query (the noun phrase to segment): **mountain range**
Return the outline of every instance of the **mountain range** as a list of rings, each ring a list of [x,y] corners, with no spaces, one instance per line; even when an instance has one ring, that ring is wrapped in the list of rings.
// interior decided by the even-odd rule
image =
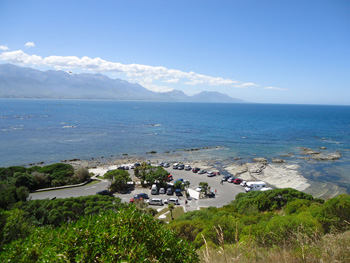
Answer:
[[[113,79],[101,74],[96,74],[84,73],[78,74],[57,70],[40,71],[35,69],[16,66],[12,64],[0,64],[0,98],[38,98],[61,99],[99,99],[122,100],[172,101],[175,102],[210,102],[233,103],[244,103],[243,100],[234,98],[222,93],[204,91],[196,95],[190,96],[179,90],[175,90],[168,92],[154,92],[149,90],[138,84],[130,83],[124,80],[118,79]]]

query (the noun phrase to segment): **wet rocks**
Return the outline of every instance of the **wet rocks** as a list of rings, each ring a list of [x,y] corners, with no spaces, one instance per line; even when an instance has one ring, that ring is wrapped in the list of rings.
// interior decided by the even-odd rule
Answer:
[[[253,158],[253,162],[259,163],[268,164],[268,162],[266,158],[262,157],[255,157],[257,158]]]
[[[305,155],[309,155],[309,157],[301,158],[307,160],[308,160],[312,159],[318,161],[331,161],[338,160],[340,157],[341,159],[341,153],[338,151],[334,153],[328,154],[321,153],[317,151],[313,151],[312,149],[306,148],[299,148],[303,151],[302,152],[301,154]],[[319,148],[324,150],[327,148],[323,147],[321,147]]]
[[[301,154],[306,155],[316,155],[320,154],[320,152],[312,150],[313,149],[301,147],[299,148],[302,150]]]
[[[292,153],[289,153],[282,155],[282,157],[294,157],[294,154]]]
[[[315,156],[310,157],[315,160],[324,161],[332,161],[337,160],[342,157],[341,156],[341,155],[339,151],[336,152],[336,153],[325,155],[322,154]]]
[[[274,158],[272,160],[273,163],[285,163],[286,161],[282,159]]]

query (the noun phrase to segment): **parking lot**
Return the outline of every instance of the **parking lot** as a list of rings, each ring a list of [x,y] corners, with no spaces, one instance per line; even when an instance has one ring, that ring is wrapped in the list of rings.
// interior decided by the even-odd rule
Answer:
[[[222,175],[215,176],[209,177],[205,174],[194,173],[191,171],[180,170],[174,169],[170,166],[169,168],[163,168],[173,175],[173,183],[178,179],[190,180],[190,189],[194,190],[198,187],[200,182],[207,182],[209,185],[212,191],[216,190],[216,194],[215,198],[208,198],[196,200],[194,199],[188,201],[187,205],[185,204],[186,196],[177,197],[181,205],[185,206],[186,210],[189,211],[197,210],[201,207],[208,207],[210,206],[221,207],[231,202],[235,198],[238,193],[245,192],[243,187],[236,185],[232,183],[225,182],[222,184],[220,183]],[[148,188],[137,188],[129,194],[115,194],[119,197],[124,201],[128,202],[135,194],[142,193],[147,193],[150,198],[161,198],[163,201],[171,197],[176,197],[175,194],[171,196],[165,194],[151,195],[151,190]],[[130,174],[134,174],[132,170],[130,170]],[[155,208],[159,208],[159,206],[151,206]]]
[[[200,182],[207,182],[209,185],[212,191],[216,192],[216,196],[213,198],[208,198],[196,200],[196,199],[188,200],[187,206],[185,203],[187,196],[182,196],[178,197],[180,205],[184,206],[185,210],[190,211],[196,210],[202,207],[207,207],[211,206],[220,207],[230,203],[235,198],[238,193],[244,192],[244,188],[239,185],[226,182],[222,184],[220,182],[223,175],[209,177],[205,174],[194,173],[191,171],[179,170],[173,169],[171,165],[169,168],[165,168],[173,177],[173,183],[178,179],[190,180],[190,189],[194,190],[198,187]],[[59,190],[33,193],[30,194],[30,199],[63,198],[93,195],[97,192],[108,188],[110,184],[107,180],[103,180],[96,184]],[[120,194],[116,193],[115,196],[120,198],[125,202],[129,202],[132,197],[136,194],[145,193],[151,198],[161,198],[163,201],[171,197],[176,197],[175,194],[171,196],[165,194],[151,195],[151,189],[149,188],[135,187],[135,190],[125,194]],[[134,174],[133,170],[129,170],[131,177],[134,178]],[[158,206],[152,206],[154,208],[161,208]],[[107,168],[103,171],[106,172]]]

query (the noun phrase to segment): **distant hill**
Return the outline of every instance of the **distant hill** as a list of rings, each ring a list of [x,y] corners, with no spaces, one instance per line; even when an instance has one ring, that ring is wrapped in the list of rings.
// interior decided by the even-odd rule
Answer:
[[[10,64],[0,64],[0,98],[42,98],[65,99],[101,99],[124,100],[174,101],[181,102],[211,102],[234,103],[243,103],[243,100],[233,98],[225,94],[217,92],[209,92],[205,91],[190,97],[178,89],[168,92],[154,92],[147,89],[138,84],[134,84],[120,79],[113,79],[101,74],[89,74],[87,73],[77,74],[51,70],[47,71],[42,71],[29,68],[20,67]]]

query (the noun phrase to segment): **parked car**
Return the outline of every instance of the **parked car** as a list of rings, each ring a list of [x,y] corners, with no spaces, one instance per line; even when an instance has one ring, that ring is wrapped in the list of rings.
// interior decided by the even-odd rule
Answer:
[[[230,177],[227,181],[227,182],[232,183],[234,182],[232,181],[236,179],[234,177]]]
[[[113,193],[108,190],[103,190],[98,192],[95,194],[104,195],[114,196]]]
[[[173,165],[173,169],[178,169],[178,165],[180,165],[178,163],[174,163]]]
[[[184,168],[184,164],[179,164],[177,168],[179,170],[183,170]]]
[[[167,193],[166,191],[167,195],[173,195],[173,188],[169,187],[168,189],[167,187]]]
[[[184,169],[187,171],[190,171],[191,170],[191,166],[189,165],[185,165]]]
[[[149,199],[149,198],[148,194],[144,193],[140,193],[138,194],[141,198],[145,199]]]
[[[175,189],[175,195],[178,196],[182,196],[182,192],[181,189]]]
[[[203,169],[199,171],[198,170],[198,174],[203,174],[207,173],[207,171]]]
[[[246,185],[247,181],[243,181],[239,184],[241,185],[239,186],[246,187]]]
[[[207,176],[210,177],[216,176],[215,175],[215,173],[213,172],[207,172]]]
[[[192,169],[192,172],[195,173],[199,172],[200,170],[201,169],[196,167]]]
[[[156,184],[154,184],[153,186],[152,184],[151,191],[152,196],[153,195],[157,195],[158,193],[158,188]]]
[[[215,198],[215,194],[214,191],[211,191],[208,195],[207,193],[207,197],[211,198]]]
[[[151,199],[150,199],[146,202],[150,205],[157,205],[161,206],[164,205],[162,199],[158,198],[153,198]]]
[[[165,200],[164,199],[164,204],[171,204],[180,205],[180,204],[177,198],[170,198]]]
[[[125,167],[123,166],[118,166],[117,169],[120,170],[125,170]]]
[[[173,180],[173,176],[172,175],[168,175],[167,179],[163,180],[166,181],[168,182]]]
[[[170,167],[170,164],[168,163],[164,163],[163,167],[166,168]]]
[[[222,180],[225,181],[229,181],[227,180],[233,176],[227,175],[223,177]]]
[[[236,184],[240,184],[243,180],[239,178],[237,178],[233,180],[233,183]]]
[[[159,194],[165,194],[166,193],[165,188],[160,188],[159,190]]]
[[[134,196],[134,197],[130,199],[130,203],[134,203],[132,202],[139,200],[143,200],[144,199],[141,195],[137,194],[135,195]]]
[[[162,163],[161,161],[158,165],[158,166],[163,167],[164,165],[163,161]]]

